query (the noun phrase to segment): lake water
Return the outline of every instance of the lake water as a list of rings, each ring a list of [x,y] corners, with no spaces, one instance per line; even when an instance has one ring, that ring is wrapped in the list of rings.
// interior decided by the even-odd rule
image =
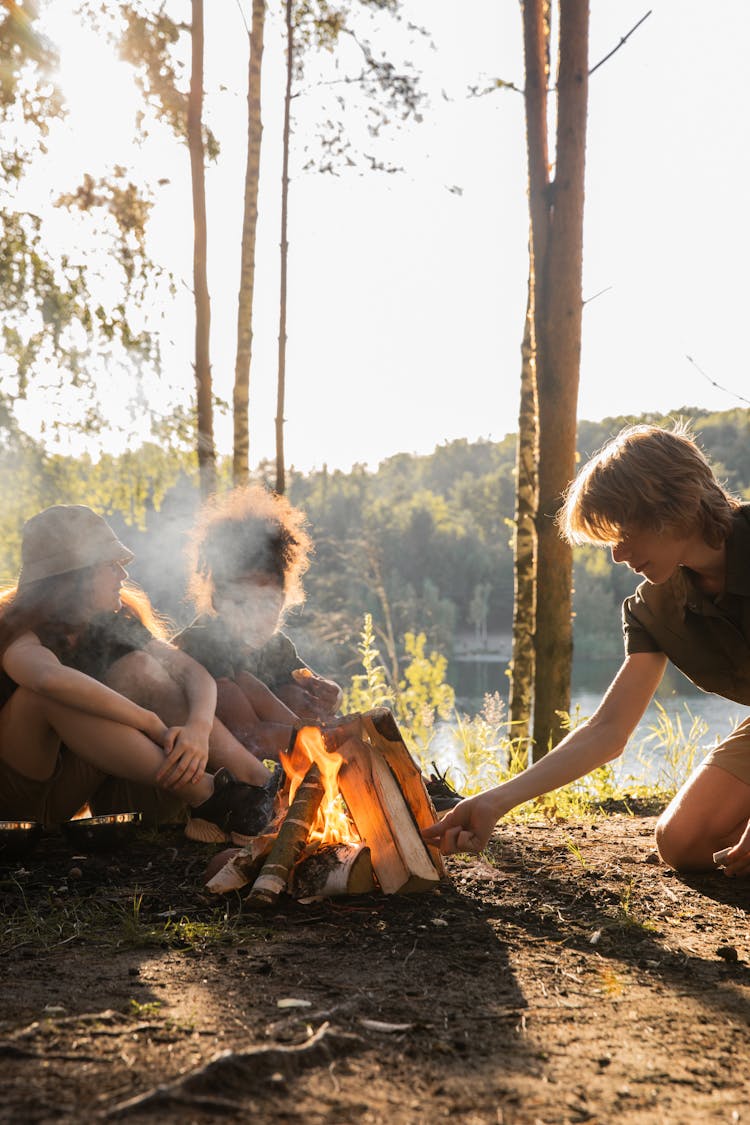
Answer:
[[[669,665],[660,686],[620,760],[614,763],[616,775],[623,779],[633,774],[644,780],[656,780],[660,767],[659,752],[652,738],[647,742],[661,716],[657,703],[663,707],[674,724],[679,720],[685,735],[689,732],[694,718],[699,717],[707,727],[699,743],[704,753],[729,733],[740,721],[750,716],[750,708],[700,691],[676,669]],[[472,716],[481,710],[484,694],[498,692],[506,704],[508,692],[507,662],[489,660],[473,661],[452,661],[446,678],[456,692],[458,711]],[[583,720],[594,712],[621,662],[616,660],[579,661],[574,664],[571,691],[571,711]],[[445,731],[438,731],[433,747],[440,768],[451,763],[450,740]],[[697,753],[696,764],[702,755]]]

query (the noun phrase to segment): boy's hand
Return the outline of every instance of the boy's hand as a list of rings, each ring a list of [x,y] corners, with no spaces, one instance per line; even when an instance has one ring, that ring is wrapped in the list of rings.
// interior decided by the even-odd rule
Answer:
[[[721,852],[714,855],[714,861],[724,868],[725,874],[730,877],[745,876],[750,872],[750,822],[749,822],[737,843],[731,847],[725,849]]]
[[[469,852],[478,853],[486,846],[496,822],[506,810],[499,803],[496,789],[466,799],[449,811],[442,819],[423,831],[422,836],[427,844],[438,847],[443,854],[453,854],[459,852]]]

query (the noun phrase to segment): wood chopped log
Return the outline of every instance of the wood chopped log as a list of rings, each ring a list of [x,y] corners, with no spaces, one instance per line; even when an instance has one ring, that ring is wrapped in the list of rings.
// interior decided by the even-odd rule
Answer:
[[[386,708],[378,708],[361,715],[364,736],[379,749],[392,771],[420,830],[430,827],[437,819],[437,813],[427,792],[421,771],[406,747],[392,712]],[[441,876],[445,874],[444,864],[439,848],[428,848],[433,863]]]
[[[430,889],[438,882],[440,875],[434,864],[396,781],[379,750],[357,738],[350,738],[337,749],[343,760],[338,777],[339,787],[358,833],[371,852],[372,865],[381,888],[385,894],[410,892]]]
[[[223,894],[243,887],[256,878],[264,860],[269,854],[277,837],[275,833],[256,836],[244,848],[226,849],[226,853],[220,853],[224,858],[224,862],[210,863],[206,873],[205,887],[212,893]]]
[[[264,906],[275,904],[281,892],[286,888],[291,870],[304,849],[315,816],[324,794],[324,789],[318,766],[311,765],[297,791],[278,834],[277,838],[247,899],[250,905]]]
[[[354,845],[347,844],[323,845],[312,855],[298,863],[294,869],[290,888],[293,895],[300,900],[370,893],[375,887],[370,850],[362,843]]]

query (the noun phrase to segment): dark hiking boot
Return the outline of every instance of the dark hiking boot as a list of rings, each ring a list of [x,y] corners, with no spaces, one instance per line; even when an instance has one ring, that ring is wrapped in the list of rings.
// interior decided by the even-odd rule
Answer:
[[[264,831],[273,818],[274,800],[280,784],[279,771],[275,771],[270,780],[263,786],[255,786],[237,781],[229,770],[221,767],[214,776],[214,794],[204,802],[191,810],[185,833],[188,838],[207,843],[221,843],[231,841],[242,846]]]
[[[445,774],[441,774],[433,761],[433,771],[425,781],[425,786],[434,806],[436,812],[446,812],[455,807],[463,798],[447,780]]]

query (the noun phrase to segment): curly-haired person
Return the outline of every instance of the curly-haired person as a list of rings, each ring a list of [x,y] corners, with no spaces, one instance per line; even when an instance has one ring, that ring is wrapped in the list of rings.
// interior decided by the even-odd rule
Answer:
[[[189,591],[199,613],[194,621],[174,637],[172,642],[204,666],[218,682],[217,715],[245,746],[262,757],[276,758],[287,745],[289,714],[293,720],[324,721],[332,717],[340,705],[343,693],[337,684],[314,673],[300,657],[292,640],[280,629],[287,609],[304,601],[302,578],[309,565],[312,542],[305,528],[306,516],[286,499],[256,484],[213,497],[201,510],[191,539]]]
[[[571,782],[619,756],[642,717],[661,680],[669,660],[701,689],[750,706],[750,503],[741,503],[720,485],[706,459],[684,426],[669,430],[641,424],[623,431],[586,464],[569,488],[558,519],[562,534],[571,542],[609,546],[614,563],[624,563],[645,579],[623,604],[624,661],[594,714],[535,764],[502,785],[464,801],[424,835],[446,853],[483,849],[496,822],[517,805]],[[663,860],[677,870],[706,870],[713,867],[713,853],[727,849],[726,874],[750,874],[750,719],[743,720],[695,769],[657,822],[656,841]]]

